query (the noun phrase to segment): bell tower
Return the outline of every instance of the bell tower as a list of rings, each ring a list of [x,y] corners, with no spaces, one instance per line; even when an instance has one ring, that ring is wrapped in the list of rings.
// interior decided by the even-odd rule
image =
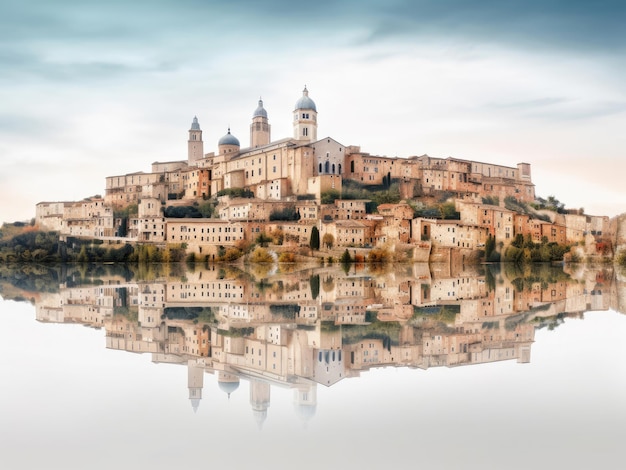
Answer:
[[[268,122],[267,112],[264,108],[262,99],[259,99],[258,106],[254,112],[251,126],[250,127],[250,147],[255,148],[269,144],[271,140],[271,133],[270,135],[271,128]]]
[[[317,112],[315,103],[308,95],[308,91],[305,85],[302,96],[296,103],[294,113],[294,119],[293,123],[294,129],[294,139],[304,141],[313,142],[317,140]]]
[[[197,117],[194,117],[189,131],[188,150],[188,165],[193,166],[198,160],[202,159],[204,154],[203,150],[202,131],[199,124]]]

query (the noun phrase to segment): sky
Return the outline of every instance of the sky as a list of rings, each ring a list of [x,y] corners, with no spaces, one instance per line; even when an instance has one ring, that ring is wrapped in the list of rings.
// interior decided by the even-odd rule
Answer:
[[[291,114],[305,84],[318,109],[318,138],[330,137],[374,155],[452,157],[513,166],[520,162],[530,162],[537,196],[554,195],[569,208],[584,208],[588,214],[613,216],[626,211],[626,189],[621,181],[626,171],[626,81],[626,35],[623,31],[626,3],[620,1],[492,0],[355,0],[310,2],[234,0],[228,2],[208,0],[96,1],[0,0],[0,222],[34,218],[36,202],[73,200],[104,193],[106,176],[149,170],[154,161],[186,160],[188,131],[195,115],[203,130],[205,152],[212,152],[228,128],[247,147],[252,114],[261,96],[268,114],[274,140],[292,136]]]

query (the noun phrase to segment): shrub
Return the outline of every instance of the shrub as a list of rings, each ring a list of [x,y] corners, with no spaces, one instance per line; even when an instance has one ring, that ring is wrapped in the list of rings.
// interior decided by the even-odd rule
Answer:
[[[278,245],[282,245],[284,240],[284,231],[279,228],[278,228],[274,230],[268,234],[272,237],[273,241],[274,244]]]
[[[370,263],[382,263],[390,261],[391,257],[388,251],[380,248],[373,248],[368,254],[367,261]]]
[[[192,206],[167,206],[164,211],[164,217],[169,218],[202,218],[202,214],[196,207]]]
[[[295,205],[293,206],[288,206],[282,209],[276,209],[271,212],[269,216],[269,221],[295,221],[300,220],[301,217],[299,211],[297,211]]]
[[[253,198],[254,194],[251,190],[242,188],[227,188],[221,190],[217,192],[217,197],[225,196],[245,198]]]
[[[242,252],[242,251],[237,248],[233,247],[227,249],[223,257],[224,261],[233,261],[241,257],[243,253]]]
[[[333,235],[329,233],[325,233],[323,237],[322,238],[322,244],[328,249],[332,249],[335,240]]]
[[[320,197],[321,203],[322,204],[333,204],[335,200],[340,199],[341,195],[339,191],[335,190],[327,190],[329,191],[322,192]]]
[[[266,249],[262,247],[257,247],[250,256],[250,261],[254,263],[272,263],[274,260],[270,252]]]
[[[296,259],[295,253],[291,252],[284,252],[279,255],[278,260],[279,262],[286,263],[294,263]]]
[[[244,239],[240,239],[235,243],[235,247],[239,249],[241,251],[245,253],[248,253],[252,247],[252,243],[248,240]]]

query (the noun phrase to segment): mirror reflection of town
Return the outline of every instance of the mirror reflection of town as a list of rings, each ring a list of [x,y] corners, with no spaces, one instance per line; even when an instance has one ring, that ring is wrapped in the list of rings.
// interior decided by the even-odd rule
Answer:
[[[375,367],[406,367],[413,368],[450,367],[504,361],[529,362],[536,328],[554,328],[566,317],[583,317],[584,312],[619,308],[622,295],[612,267],[571,271],[547,266],[511,267],[474,267],[453,274],[448,267],[417,265],[384,267],[377,271],[362,267],[316,267],[284,273],[275,272],[276,268],[256,266],[249,269],[219,266],[192,269],[157,267],[131,272],[129,267],[102,266],[90,273],[85,267],[57,268],[47,287],[40,287],[40,292],[28,294],[23,278],[20,292],[13,281],[12,292],[34,302],[38,322],[77,323],[106,330],[106,348],[150,354],[153,362],[179,364],[188,370],[189,399],[194,410],[201,404],[205,374],[215,374],[218,386],[227,394],[236,393],[242,379],[250,382],[250,404],[259,426],[264,422],[270,402],[272,386],[293,388],[296,410],[306,418],[315,414],[317,386],[330,386],[344,379],[356,377]],[[6,280],[2,292],[7,299]]]

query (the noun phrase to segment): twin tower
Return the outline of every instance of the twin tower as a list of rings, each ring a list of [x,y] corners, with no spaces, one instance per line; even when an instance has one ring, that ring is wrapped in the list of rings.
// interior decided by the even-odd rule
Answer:
[[[305,85],[303,93],[296,103],[293,113],[293,140],[304,142],[315,142],[317,138],[317,111],[315,103],[308,95],[308,91]],[[250,130],[250,150],[271,144],[271,127],[268,120],[267,112],[263,106],[263,101],[259,99],[258,106],[253,114]],[[204,153],[201,129],[197,117],[194,117],[189,131],[188,150],[188,159],[190,166],[204,157]],[[218,154],[234,152],[240,154],[240,141],[231,133],[229,128],[227,133],[218,142]]]

